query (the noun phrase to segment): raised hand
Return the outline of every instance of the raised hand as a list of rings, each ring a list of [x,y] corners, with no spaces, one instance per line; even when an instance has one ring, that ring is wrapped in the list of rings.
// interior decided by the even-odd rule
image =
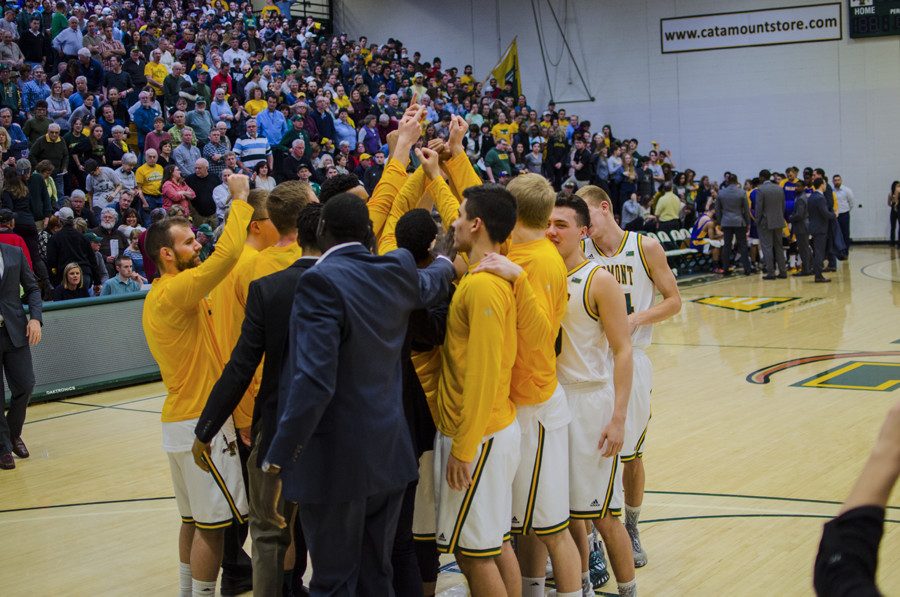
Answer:
[[[421,164],[427,176],[430,180],[433,180],[441,175],[438,152],[426,147],[416,148],[415,153]]]

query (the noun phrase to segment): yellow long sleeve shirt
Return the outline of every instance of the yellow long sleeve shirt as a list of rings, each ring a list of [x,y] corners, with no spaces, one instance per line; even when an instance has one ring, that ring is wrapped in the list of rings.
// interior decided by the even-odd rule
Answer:
[[[229,217],[215,252],[200,266],[174,274],[165,274],[153,284],[145,300],[142,317],[142,323],[151,353],[159,365],[163,381],[167,389],[167,396],[163,405],[161,420],[165,422],[183,421],[199,417],[215,382],[220,376],[224,367],[225,357],[215,336],[210,304],[206,296],[234,267],[243,249],[253,208],[244,201],[234,199]]]
[[[541,403],[549,399],[557,385],[555,344],[568,303],[567,272],[564,261],[555,247],[547,238],[511,244],[508,258],[526,271],[516,282],[514,289],[517,307],[517,350],[512,375],[510,394],[512,401],[518,405],[531,405]]]
[[[237,332],[235,338],[235,345],[240,335],[240,329],[243,323],[250,283],[261,278],[288,268],[302,256],[302,250],[295,242],[289,245],[269,247],[258,253],[251,263],[252,267],[245,268],[237,274],[237,278],[235,286],[236,304],[240,306],[241,317],[237,324]],[[255,401],[261,383],[264,360],[261,360],[253,379],[233,415],[236,428],[243,428],[251,425]]]
[[[509,400],[510,379],[516,351],[516,312],[515,301],[510,284],[497,276],[483,272],[474,274],[470,272],[462,278],[449,307],[446,337],[442,349],[441,375],[438,384],[436,427],[452,441],[451,454],[465,462],[472,462],[483,438],[507,427],[515,419],[515,405]]]
[[[222,281],[210,294],[209,298],[213,313],[213,320],[214,330],[225,359],[227,361],[237,341],[244,314],[243,305],[238,305],[236,286],[238,273],[252,265],[259,253],[253,246],[245,245],[243,252],[234,267]]]
[[[406,169],[398,163],[395,159],[391,159],[386,165],[381,178],[372,193],[367,204],[370,218],[376,239],[382,235],[383,229],[392,207],[394,200],[399,194],[407,179]]]
[[[451,187],[455,190],[457,197],[461,203],[463,191],[469,187],[482,185],[483,182],[474,169],[467,155],[462,152],[443,163],[444,168],[447,173],[450,180]]]
[[[415,208],[424,191],[426,179],[424,172],[420,166],[413,174],[408,176],[399,191],[390,208],[389,213],[378,240],[378,253],[383,255],[397,248],[395,231],[398,220],[406,213]],[[370,206],[370,214],[372,209]]]

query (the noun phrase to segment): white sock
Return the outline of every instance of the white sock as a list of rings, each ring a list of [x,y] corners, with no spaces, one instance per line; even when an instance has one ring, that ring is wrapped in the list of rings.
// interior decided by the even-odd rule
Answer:
[[[560,592],[556,591],[554,594],[558,597],[582,597],[583,594],[582,589],[578,591],[570,592]]]
[[[522,597],[544,597],[545,577],[537,578],[522,577]]]
[[[626,583],[617,583],[618,591],[620,597],[637,597],[636,578],[631,581]]]
[[[192,597],[210,597],[216,595],[216,581],[201,581],[196,579],[192,579]]]
[[[191,568],[189,563],[180,562],[179,566],[179,597],[192,597],[192,583]]]
[[[586,571],[582,572],[582,579],[583,583],[586,582],[590,582],[590,573],[589,571]]]
[[[630,525],[636,526],[637,525],[641,510],[641,506],[633,507],[626,504],[625,507],[625,524]]]

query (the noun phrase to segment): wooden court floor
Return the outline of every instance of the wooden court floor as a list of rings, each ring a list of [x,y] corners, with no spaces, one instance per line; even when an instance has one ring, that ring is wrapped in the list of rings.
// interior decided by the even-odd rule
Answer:
[[[758,277],[717,279],[683,285],[684,309],[675,320],[657,326],[650,354],[655,367],[652,422],[646,446],[647,489],[641,528],[650,563],[637,574],[642,595],[811,595],[811,572],[822,524],[835,513],[863,464],[887,409],[900,395],[900,254],[885,247],[858,247],[828,285],[813,284],[807,278],[762,282]],[[180,523],[160,439],[159,414],[164,387],[158,383],[31,406],[24,436],[33,456],[14,471],[0,471],[0,535],[3,546],[0,591],[5,597],[44,595],[177,595],[177,531]],[[900,493],[894,492],[881,550],[879,584],[887,595],[900,593]],[[439,583],[444,596],[466,594],[462,578],[449,560]],[[612,580],[603,591],[616,593]]]

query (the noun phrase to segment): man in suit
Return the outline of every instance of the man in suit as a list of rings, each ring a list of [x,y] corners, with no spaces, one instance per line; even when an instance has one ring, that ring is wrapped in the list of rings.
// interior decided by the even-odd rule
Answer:
[[[797,248],[801,262],[801,271],[793,275],[801,277],[812,275],[812,261],[810,243],[810,237],[808,227],[808,196],[805,190],[805,184],[802,180],[795,183],[796,193],[793,211],[789,217],[791,225],[791,231],[796,240]]]
[[[825,179],[817,176],[812,183],[814,191],[809,197],[807,206],[809,215],[809,231],[812,237],[813,251],[812,268],[816,283],[826,283],[832,281],[823,276],[823,263],[827,248],[828,233],[832,223],[836,218],[834,212],[828,209],[827,200],[824,194],[826,183]]]
[[[741,187],[736,175],[730,174],[727,181],[727,186],[719,191],[715,204],[716,220],[722,228],[724,233],[724,244],[722,258],[722,265],[725,275],[731,275],[731,254],[733,238],[736,241],[739,258],[745,275],[750,275],[751,271],[746,236],[747,230],[750,220],[749,204],[745,193]]]
[[[304,255],[287,269],[251,282],[247,298],[246,311],[239,339],[221,376],[214,386],[196,427],[193,451],[196,464],[206,471],[208,467],[202,456],[209,453],[211,441],[237,407],[249,386],[264,355],[263,374],[253,410],[252,435],[254,439],[248,463],[250,514],[250,530],[253,548],[253,590],[262,595],[281,595],[284,557],[291,540],[290,528],[280,528],[264,518],[266,504],[274,477],[263,474],[260,468],[276,426],[279,381],[283,366],[288,337],[288,324],[298,280],[302,274],[315,264],[320,254],[316,236],[321,206],[315,202],[304,207],[298,220],[298,242]],[[295,507],[279,499],[278,512],[287,520],[292,520]],[[297,559],[306,562],[306,548],[302,546],[302,537],[298,537]],[[302,587],[302,576],[294,583]]]
[[[759,172],[760,185],[757,190],[756,215],[760,244],[763,254],[765,269],[764,280],[772,280],[776,278],[775,271],[775,264],[778,269],[778,278],[786,278],[786,261],[782,243],[784,220],[785,194],[782,188],[770,180],[771,176],[770,171],[764,169]]]
[[[8,411],[4,414],[3,402],[4,391],[0,385],[0,469],[8,470],[16,468],[13,453],[20,458],[27,458],[29,453],[21,437],[28,402],[35,383],[30,347],[36,345],[41,340],[42,314],[41,294],[35,277],[25,258],[22,248],[0,243],[0,356],[2,360],[3,374],[9,386],[11,397]],[[20,285],[24,291],[29,307],[29,319],[25,314],[20,297]]]
[[[402,248],[382,256],[372,255],[367,247],[373,236],[366,204],[352,193],[340,193],[324,205],[319,225],[320,246],[326,250],[317,264],[301,277],[296,292],[289,330],[289,359],[281,383],[278,426],[262,470],[281,474],[285,498],[299,503],[300,519],[313,564],[312,594],[393,595],[391,553],[404,491],[417,474],[417,463],[403,410],[401,355],[410,313],[419,308],[431,306],[446,296],[455,273],[447,254],[453,252],[446,238],[439,243],[439,257],[429,267],[418,271],[413,254]]]

